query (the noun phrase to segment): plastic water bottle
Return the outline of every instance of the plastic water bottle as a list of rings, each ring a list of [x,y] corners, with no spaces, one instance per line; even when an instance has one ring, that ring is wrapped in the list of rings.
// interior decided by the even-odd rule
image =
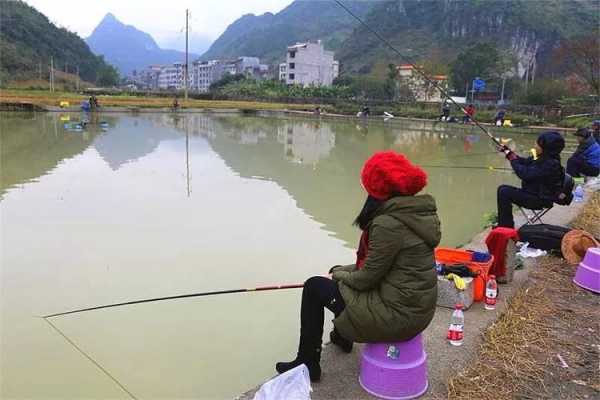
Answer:
[[[582,188],[581,184],[578,184],[576,188],[573,193],[574,195],[574,200],[575,202],[579,202],[583,201],[584,193],[583,186]]]
[[[463,344],[464,320],[464,314],[462,310],[463,306],[462,304],[456,304],[455,309],[452,315],[447,337],[451,345],[456,346],[460,346]]]
[[[485,306],[484,306],[486,310],[495,310],[498,290],[497,289],[497,283],[494,275],[490,275],[488,280],[486,284],[485,299]]]

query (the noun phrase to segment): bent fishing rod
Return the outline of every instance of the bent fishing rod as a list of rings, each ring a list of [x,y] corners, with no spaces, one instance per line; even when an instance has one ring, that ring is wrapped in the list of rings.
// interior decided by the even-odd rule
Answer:
[[[179,295],[153,298],[149,299],[137,300],[111,304],[91,307],[78,309],[41,316],[44,319],[84,312],[96,310],[123,306],[161,301],[187,298],[208,296],[239,293],[265,291],[301,288],[305,285],[303,284],[289,284],[285,285],[276,285],[237,289],[215,291],[203,292]]]
[[[449,100],[464,113],[467,114],[465,108],[458,104],[449,94],[446,90],[440,87],[438,83],[429,78],[429,76],[408,57],[403,54],[397,49],[387,40],[380,34],[363,21],[361,18],[356,15],[339,0],[334,0],[337,4],[382,42],[392,50],[403,60],[408,64],[425,80],[435,88],[440,91],[441,94]],[[483,131],[497,146],[502,147],[503,145],[484,127],[471,115],[471,119],[475,125]]]

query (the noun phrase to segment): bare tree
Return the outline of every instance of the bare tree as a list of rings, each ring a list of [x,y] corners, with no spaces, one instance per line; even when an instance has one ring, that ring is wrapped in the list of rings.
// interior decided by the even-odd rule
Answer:
[[[562,42],[555,53],[559,62],[563,63],[567,68],[567,70],[571,71],[588,84],[595,95],[600,97],[600,40],[598,36],[594,35],[578,37]]]

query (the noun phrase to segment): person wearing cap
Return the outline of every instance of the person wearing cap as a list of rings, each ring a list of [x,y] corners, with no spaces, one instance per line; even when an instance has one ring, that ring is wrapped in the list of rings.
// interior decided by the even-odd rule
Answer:
[[[574,177],[586,176],[593,177],[600,175],[600,144],[597,143],[589,129],[585,128],[579,128],[574,135],[579,144],[576,150],[567,162],[567,173]]]
[[[521,188],[505,185],[499,186],[497,194],[498,226],[514,228],[514,221],[512,209],[513,204],[530,209],[539,209],[551,207],[561,191],[565,175],[565,171],[561,164],[560,155],[565,145],[564,138],[557,132],[543,132],[537,139],[536,144],[537,160],[533,157],[525,158],[520,157],[506,146],[502,146],[498,149],[505,154],[515,173],[522,181]]]
[[[331,341],[345,352],[351,353],[353,342],[388,342],[408,340],[423,331],[430,323],[434,315],[437,298],[437,279],[434,267],[434,250],[441,238],[440,223],[434,198],[429,195],[417,195],[427,184],[427,174],[402,155],[391,151],[375,153],[365,164],[361,173],[361,182],[368,195],[362,209],[353,223],[362,230],[355,264],[331,267],[332,279],[320,276],[312,277],[305,282],[302,294],[300,317],[300,337],[297,356],[293,361],[276,363],[276,369],[280,374],[303,363],[308,367],[311,380],[319,380],[321,374],[320,357],[325,307],[334,313],[334,328],[330,335]]]
[[[600,144],[600,120],[594,120],[592,123],[592,135],[598,144]]]

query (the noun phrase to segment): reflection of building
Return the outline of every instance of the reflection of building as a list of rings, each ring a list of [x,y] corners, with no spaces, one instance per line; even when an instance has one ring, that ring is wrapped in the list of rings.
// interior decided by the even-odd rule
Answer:
[[[425,80],[419,73],[415,71],[413,65],[401,65],[397,67],[398,79],[408,87],[416,101],[431,102],[442,102],[442,97],[441,92],[437,89],[430,82]],[[444,75],[433,75],[428,77],[433,81],[435,81],[437,85],[445,90],[448,88],[448,78]]]
[[[284,144],[284,154],[286,159],[299,163],[312,165],[316,165],[321,158],[327,157],[335,145],[335,135],[328,124],[326,125],[310,123],[295,123],[284,126],[278,130],[278,141]]]
[[[326,51],[320,40],[316,43],[298,43],[287,48],[286,63],[285,70],[287,74],[286,79],[286,84],[296,84],[304,86],[314,85],[317,86],[330,86],[339,73],[339,63],[334,60],[334,53],[330,51]],[[281,77],[282,69],[281,64],[279,72]]]

